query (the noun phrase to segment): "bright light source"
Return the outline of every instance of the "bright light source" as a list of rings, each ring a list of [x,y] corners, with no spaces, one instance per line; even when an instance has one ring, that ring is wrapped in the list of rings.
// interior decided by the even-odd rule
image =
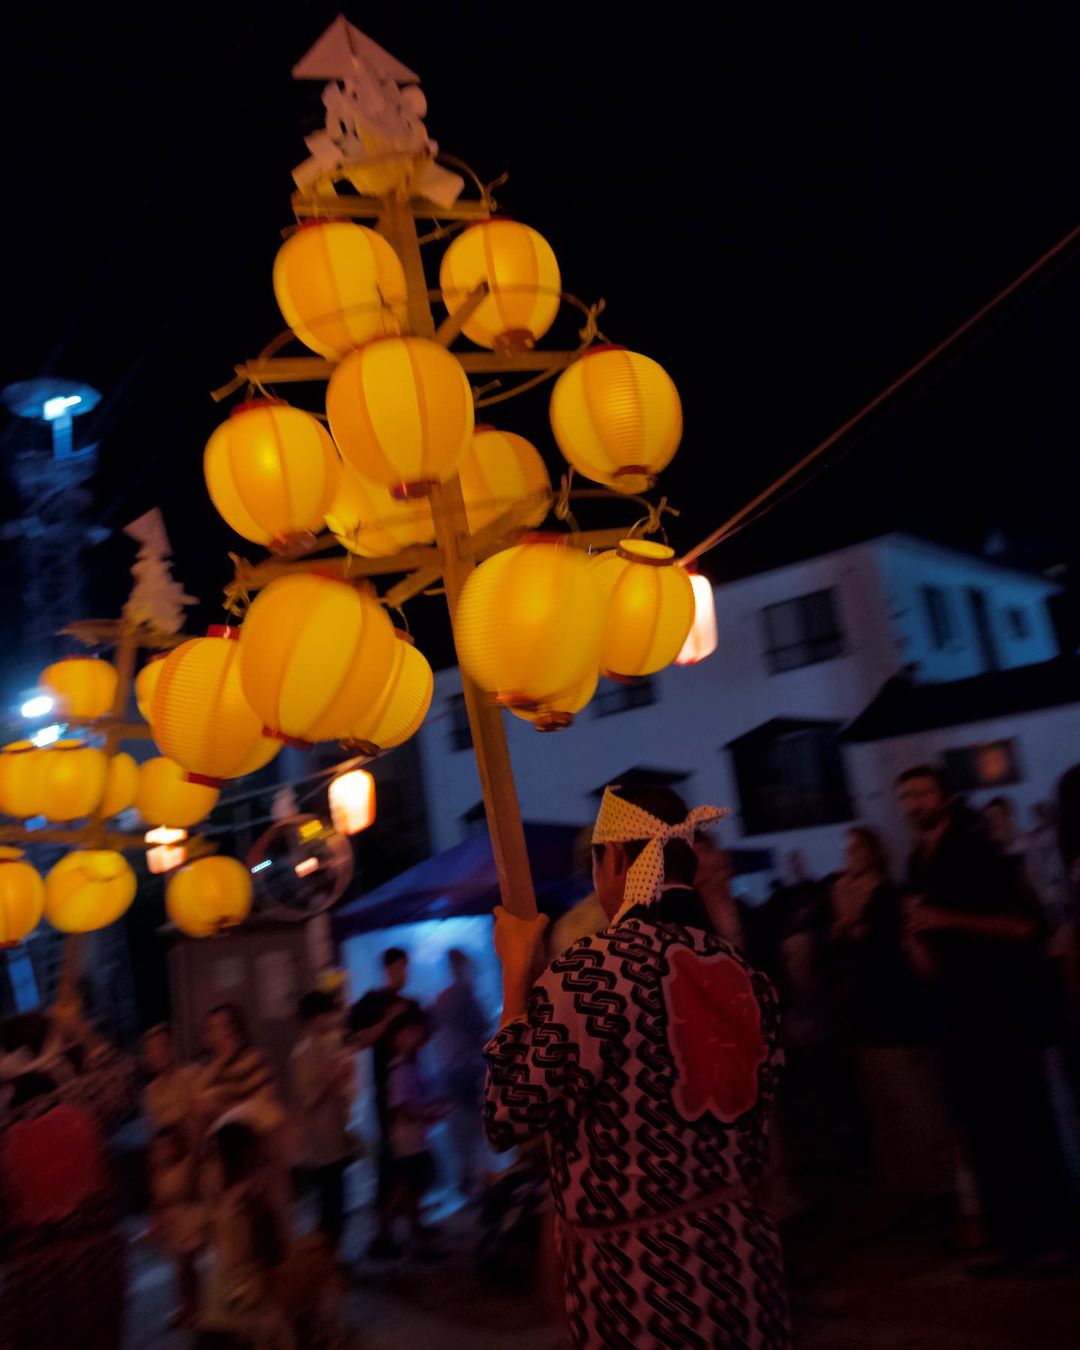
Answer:
[[[67,410],[81,403],[83,399],[78,394],[69,396],[57,396],[49,399],[44,402],[42,411],[43,419],[48,421],[55,420],[64,415]]]
[[[718,643],[717,623],[712,585],[705,576],[694,572],[690,577],[695,601],[695,616],[690,632],[682,649],[676,658],[676,664],[682,666],[695,664],[705,659],[716,650]]]
[[[146,849],[146,858],[148,869],[152,874],[164,874],[181,866],[186,862],[187,850],[183,844],[177,846],[169,845],[155,845]]]
[[[294,868],[295,874],[299,877],[303,877],[311,874],[318,870],[320,863],[318,858],[314,857],[308,857],[296,864]]]
[[[366,829],[374,822],[376,814],[376,798],[374,777],[368,772],[359,768],[348,771],[332,780],[329,789],[329,804],[334,827],[341,835],[352,835]]]
[[[40,748],[53,744],[60,739],[63,729],[60,724],[51,724],[40,729],[30,738],[33,744]]]
[[[20,712],[23,717],[29,719],[35,719],[46,715],[54,708],[54,700],[49,695],[37,695],[25,701],[21,706]]]
[[[173,828],[161,826],[151,829],[145,833],[144,842],[149,845],[169,846],[184,842],[188,837],[188,831],[183,828]]]
[[[322,821],[317,819],[313,819],[301,823],[298,828],[299,837],[304,841],[310,841],[319,835],[324,832],[325,827]]]
[[[262,871],[268,868],[272,865],[272,860],[268,859],[265,859],[252,866],[250,870],[254,874]]]

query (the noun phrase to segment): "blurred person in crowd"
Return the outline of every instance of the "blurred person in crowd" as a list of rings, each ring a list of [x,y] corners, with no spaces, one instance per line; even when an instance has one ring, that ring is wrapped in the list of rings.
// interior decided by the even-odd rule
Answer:
[[[698,864],[691,842],[698,827],[721,815],[712,807],[691,812],[670,789],[607,789],[593,835],[595,885],[610,924],[602,935],[583,937],[532,982],[546,922],[496,911],[495,940],[503,971],[503,1026],[487,1047],[486,1123],[492,1143],[501,1150],[539,1136],[547,1142],[560,1234],[569,1335],[573,1345],[725,1344],[740,1350],[773,1350],[790,1345],[778,1236],[755,1197],[768,1161],[767,1122],[779,1065],[778,1011],[770,985],[715,933],[693,883]],[[693,1167],[672,1165],[677,1158],[694,1158]]]
[[[416,1255],[424,1259],[435,1254],[431,1244],[432,1235],[422,1224],[423,1199],[434,1183],[436,1171],[429,1135],[431,1126],[445,1116],[447,1107],[431,1090],[423,1074],[419,1061],[420,1051],[430,1036],[430,1024],[425,1014],[416,1007],[401,1012],[390,1029],[392,1056],[387,1075],[386,1094],[389,1150],[391,1157],[392,1182],[388,1210],[389,1224],[400,1218],[406,1219]],[[390,1239],[395,1240],[391,1226]]]
[[[746,952],[746,937],[739,906],[731,890],[731,881],[734,875],[734,869],[729,852],[723,848],[710,831],[702,830],[696,833],[692,844],[698,863],[693,885],[705,905],[713,930],[739,952]]]
[[[484,1070],[482,1052],[492,1028],[476,994],[474,964],[468,953],[453,948],[447,955],[452,983],[438,996],[433,1009],[433,1018],[439,1039],[440,1067],[449,1109],[448,1126],[456,1160],[460,1168],[458,1187],[464,1197],[473,1198],[480,1182],[478,1159],[482,1139],[481,1118]]]
[[[206,1213],[200,1196],[198,1160],[186,1122],[165,1126],[156,1132],[150,1143],[148,1158],[151,1204],[150,1238],[174,1261],[180,1306],[168,1325],[174,1327],[194,1327],[199,1311],[198,1253],[204,1244]]]
[[[151,1028],[144,1034],[142,1044],[142,1060],[148,1079],[143,1096],[144,1111],[156,1131],[177,1127],[186,1133],[191,1143],[197,1142],[198,1128],[196,1104],[199,1073],[197,1066],[179,1064],[171,1029],[168,1024],[162,1023]]]
[[[385,973],[385,984],[380,988],[364,994],[350,1010],[348,1022],[351,1046],[356,1050],[372,1049],[372,1076],[379,1141],[377,1162],[378,1174],[376,1202],[378,1220],[377,1231],[367,1254],[375,1259],[388,1259],[397,1255],[398,1249],[391,1236],[389,1205],[393,1183],[387,1108],[387,1077],[394,1052],[390,1030],[397,1017],[408,1011],[419,1011],[419,1004],[402,993],[408,981],[409,962],[407,953],[399,948],[390,948],[383,953],[382,962]]]
[[[937,1030],[930,990],[914,971],[908,949],[912,940],[905,937],[902,893],[891,880],[884,846],[875,831],[860,825],[846,832],[845,868],[832,887],[834,961],[841,995],[841,1028],[847,1042],[856,1048],[860,1082],[870,1131],[874,1178],[882,1205],[890,1221],[908,1218],[925,1202],[939,1200],[951,1189],[953,1162],[953,1139],[945,1103],[935,1042]]]
[[[1030,1261],[1052,1267],[1061,1262],[1068,1233],[1064,1207],[1065,1183],[1040,1056],[1046,1035],[1041,958],[1045,921],[1038,903],[988,841],[972,813],[951,800],[938,773],[928,765],[906,770],[897,780],[897,798],[911,826],[915,843],[909,865],[911,900],[906,913],[906,933],[919,970],[934,980],[941,994],[946,1082],[957,1123],[963,1133],[994,1255],[972,1270],[981,1274],[1007,1273]]]
[[[355,1071],[351,1054],[343,1045],[339,1011],[332,994],[316,990],[304,995],[298,1008],[302,1035],[290,1057],[289,1070],[292,1098],[298,1116],[302,1161],[314,1180],[319,1202],[319,1228],[332,1253],[338,1250],[345,1223],[345,1171],[357,1155],[356,1141],[347,1127],[355,1092]]]

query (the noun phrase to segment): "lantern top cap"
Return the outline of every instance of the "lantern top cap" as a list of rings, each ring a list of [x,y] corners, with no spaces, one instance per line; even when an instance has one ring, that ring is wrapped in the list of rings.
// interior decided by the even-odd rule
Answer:
[[[416,644],[413,636],[402,628],[395,627],[393,630],[395,638],[404,643],[410,647],[415,647]]]
[[[263,410],[274,407],[289,407],[285,400],[268,397],[263,397],[245,400],[231,409],[229,417],[235,417],[251,411]]]
[[[589,347],[582,355],[580,359],[584,360],[599,353],[618,351],[624,352],[629,350],[625,345],[614,343],[600,343]]]
[[[24,860],[24,855],[23,850],[10,846],[2,846],[0,849],[0,864],[17,862]]]
[[[518,542],[518,546],[527,546],[544,545],[560,547],[570,545],[570,536],[553,531],[533,531],[522,536]]]
[[[16,754],[25,753],[40,748],[28,739],[21,739],[9,743],[3,747],[3,753],[8,754]]]
[[[221,638],[238,642],[240,635],[239,627],[234,625],[210,625],[207,629],[206,637]]]
[[[674,548],[652,541],[633,538],[621,540],[616,551],[617,555],[627,561],[655,566],[664,566],[673,565],[675,557]]]

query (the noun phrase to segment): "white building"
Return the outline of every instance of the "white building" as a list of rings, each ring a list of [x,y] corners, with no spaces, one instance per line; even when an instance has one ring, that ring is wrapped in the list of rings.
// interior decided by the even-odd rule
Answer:
[[[1023,779],[1021,801],[1051,795],[1057,775],[1080,754],[1076,735],[1041,728],[1064,715],[1080,731],[1080,709],[1020,714],[984,727],[923,727],[907,744],[895,739],[849,746],[837,734],[873,702],[886,682],[904,671],[918,683],[959,681],[1053,661],[1059,649],[1046,601],[1057,588],[1043,579],[901,534],[890,535],[715,587],[720,650],[699,666],[668,669],[639,686],[602,683],[593,702],[567,731],[545,735],[510,714],[505,715],[524,819],[586,824],[594,814],[596,790],[636,767],[668,775],[692,803],[709,802],[733,808],[724,832],[727,843],[772,850],[777,863],[786,849],[799,848],[818,873],[839,867],[844,823],[862,819],[881,825],[898,847],[904,832],[892,809],[892,780],[900,767],[993,741],[1010,742],[982,764],[1008,764],[998,784]],[[479,813],[480,791],[456,668],[437,675],[435,702],[421,734],[420,746],[433,847],[438,850],[456,843]]]

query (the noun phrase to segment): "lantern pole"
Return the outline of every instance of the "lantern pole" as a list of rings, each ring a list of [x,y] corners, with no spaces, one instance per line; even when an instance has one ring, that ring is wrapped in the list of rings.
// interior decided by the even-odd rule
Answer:
[[[524,920],[536,917],[537,910],[519,803],[501,710],[489,701],[461,667],[462,684],[503,908]],[[407,285],[409,327],[413,333],[434,340],[436,335],[412,204],[402,196],[392,195],[382,200],[377,229],[395,249],[402,263]],[[457,476],[435,488],[430,498],[452,630],[457,641],[455,622],[459,596],[476,562],[468,547],[468,531],[460,482]]]

